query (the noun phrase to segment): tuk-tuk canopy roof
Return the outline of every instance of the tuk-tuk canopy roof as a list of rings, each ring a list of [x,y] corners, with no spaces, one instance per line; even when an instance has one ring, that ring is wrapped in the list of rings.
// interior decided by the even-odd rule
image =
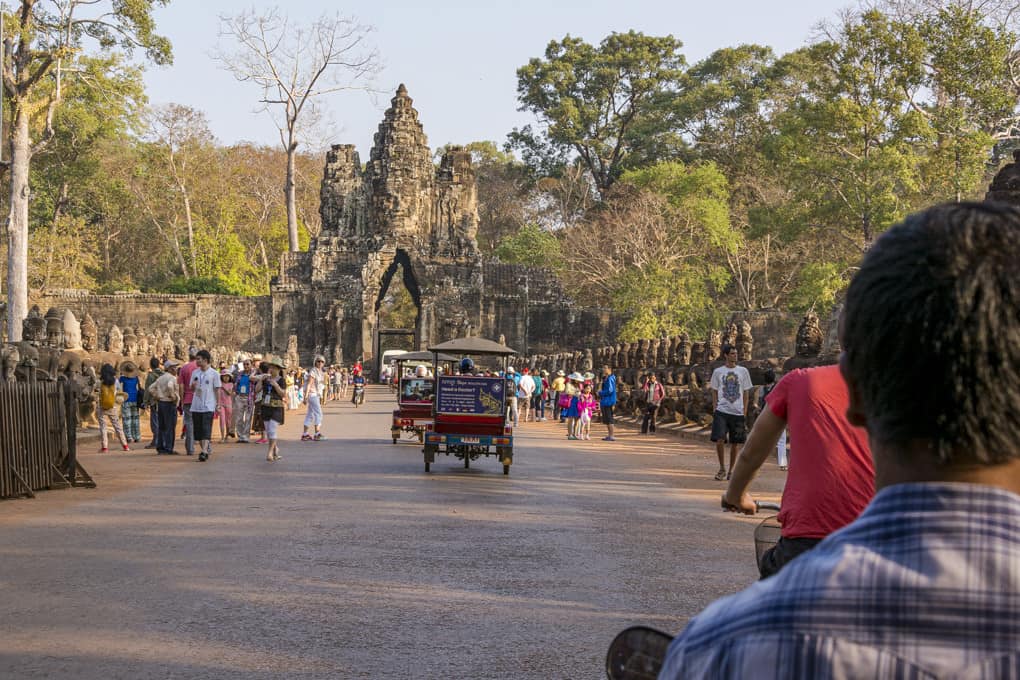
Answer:
[[[495,355],[504,356],[517,354],[516,350],[494,341],[478,337],[467,337],[450,340],[428,348],[429,352],[447,352],[461,355],[465,354],[478,355]]]
[[[434,359],[434,354],[430,351],[421,351],[417,352],[409,352],[395,356],[393,360],[397,362],[425,362],[432,363]],[[461,358],[452,355],[444,354],[439,354],[438,359],[439,362],[457,362]]]

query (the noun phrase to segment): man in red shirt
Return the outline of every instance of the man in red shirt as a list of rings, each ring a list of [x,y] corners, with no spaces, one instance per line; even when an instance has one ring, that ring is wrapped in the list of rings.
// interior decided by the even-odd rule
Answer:
[[[766,399],[766,406],[760,414],[738,459],[723,500],[724,505],[748,514],[756,512],[754,502],[747,490],[754,476],[775,448],[781,434],[788,426],[793,449],[779,517],[782,529],[780,542],[763,556],[760,570],[762,578],[770,576],[799,554],[812,548],[825,537],[856,519],[874,495],[874,469],[866,431],[851,425],[845,416],[849,403],[848,390],[837,365],[794,370],[783,377]]]
[[[181,411],[183,416],[185,449],[188,456],[193,455],[195,443],[193,421],[191,411],[194,393],[191,383],[191,376],[197,368],[196,355],[198,350],[193,346],[188,348],[189,360],[178,372],[179,389],[182,395],[182,406]]]

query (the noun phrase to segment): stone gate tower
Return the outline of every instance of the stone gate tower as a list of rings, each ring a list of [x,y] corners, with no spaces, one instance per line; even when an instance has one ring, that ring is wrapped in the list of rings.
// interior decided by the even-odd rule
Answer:
[[[287,336],[298,335],[301,358],[317,352],[337,361],[375,354],[379,303],[396,271],[403,266],[404,282],[419,310],[414,336],[416,348],[424,348],[429,342],[479,332],[482,305],[483,267],[475,238],[478,222],[476,185],[469,152],[455,147],[446,153],[436,168],[424,132],[406,88],[401,84],[376,133],[370,158],[364,168],[354,145],[336,145],[328,152],[321,192],[322,232],[312,240],[308,253],[287,253],[273,288],[274,325],[273,346],[286,346]]]

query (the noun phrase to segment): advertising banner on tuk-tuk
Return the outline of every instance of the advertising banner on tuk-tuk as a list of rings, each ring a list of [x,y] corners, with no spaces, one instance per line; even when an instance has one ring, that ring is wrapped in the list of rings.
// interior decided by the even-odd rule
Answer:
[[[503,414],[505,393],[505,382],[503,378],[495,377],[479,377],[441,376],[438,381],[436,412],[440,414],[455,415],[498,416]]]

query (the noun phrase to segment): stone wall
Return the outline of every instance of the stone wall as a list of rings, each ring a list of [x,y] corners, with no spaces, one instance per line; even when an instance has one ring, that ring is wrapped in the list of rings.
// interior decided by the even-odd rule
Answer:
[[[188,341],[197,340],[209,347],[222,346],[255,352],[262,352],[270,348],[273,319],[273,306],[271,297],[239,297],[220,295],[121,294],[110,295],[67,294],[63,295],[36,295],[30,301],[30,305],[37,304],[43,311],[52,307],[70,309],[79,320],[90,314],[101,332],[105,332],[112,326],[141,328],[148,332],[169,330],[174,338],[182,337]]]

